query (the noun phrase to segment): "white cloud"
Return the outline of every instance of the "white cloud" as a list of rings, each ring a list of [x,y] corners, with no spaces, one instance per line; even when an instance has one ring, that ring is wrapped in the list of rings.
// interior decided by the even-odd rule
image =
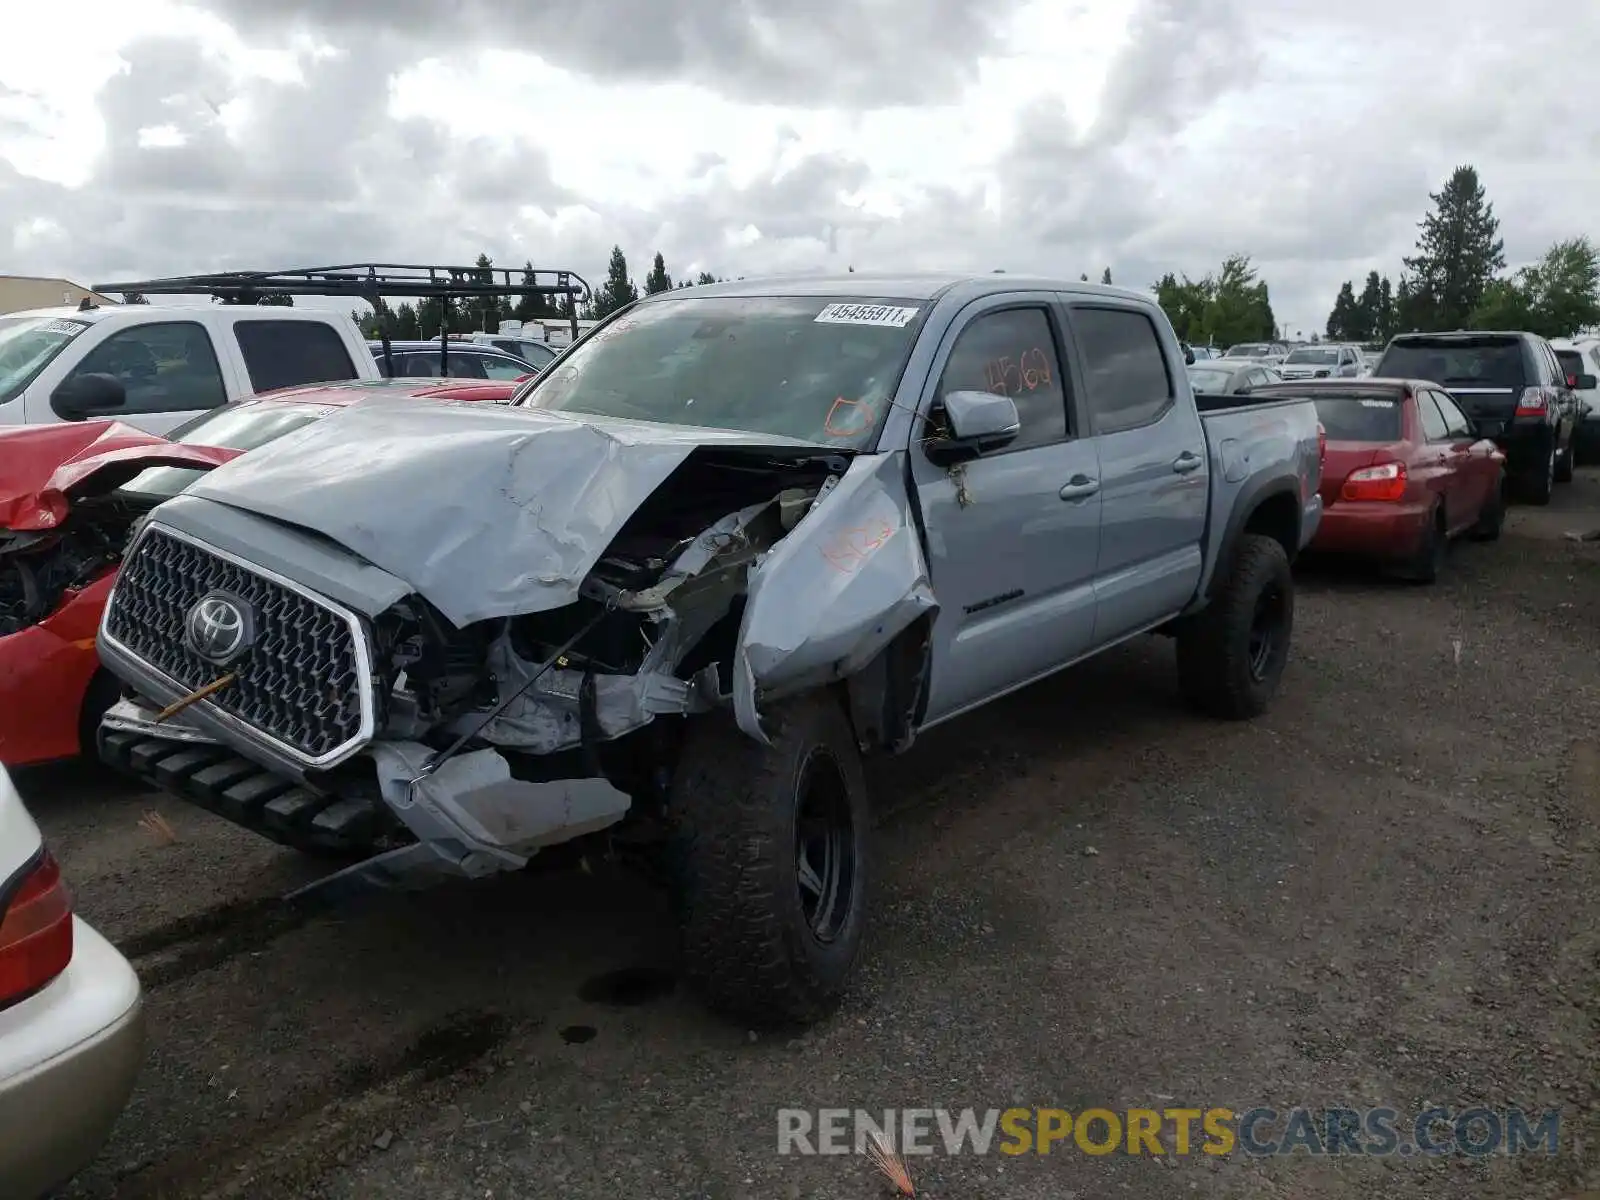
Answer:
[[[772,0],[589,1],[558,22],[549,8],[467,0],[451,8],[422,0],[75,0],[70,24],[43,6],[19,7],[0,46],[0,241],[10,236],[12,268],[85,278],[358,260],[466,261],[485,249],[500,262],[574,267],[595,280],[617,242],[640,277],[659,248],[674,273],[945,267],[1099,274],[1141,286],[1168,269],[1199,275],[1235,251],[1253,254],[1286,326],[1320,328],[1340,280],[1376,269],[1396,276],[1432,190],[1462,161],[1480,168],[1513,262],[1531,259],[1553,238],[1591,231],[1600,184],[1600,115],[1586,87],[1600,22],[1583,0],[1451,0],[1402,6],[1361,0],[822,0],[799,8]]]

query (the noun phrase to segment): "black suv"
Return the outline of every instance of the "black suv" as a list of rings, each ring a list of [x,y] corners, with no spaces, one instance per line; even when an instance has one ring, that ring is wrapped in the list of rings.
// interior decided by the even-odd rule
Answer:
[[[1576,428],[1581,416],[1578,399],[1552,347],[1543,337],[1525,332],[1460,331],[1398,335],[1390,341],[1373,371],[1374,377],[1426,380],[1442,386],[1453,396],[1484,437],[1492,437],[1506,453],[1508,474],[1518,481],[1533,504],[1549,504],[1554,484],[1572,479]],[[1580,389],[1594,381],[1587,375],[1576,380]]]

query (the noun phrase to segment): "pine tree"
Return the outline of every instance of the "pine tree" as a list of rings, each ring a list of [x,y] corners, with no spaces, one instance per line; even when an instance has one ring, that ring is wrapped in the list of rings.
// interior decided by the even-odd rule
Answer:
[[[1113,285],[1113,280],[1111,270],[1108,266],[1104,270],[1100,281],[1102,285]]]
[[[1356,301],[1354,311],[1355,320],[1352,328],[1346,335],[1350,340],[1366,342],[1374,339],[1381,324],[1382,294],[1382,284],[1378,272],[1370,271],[1360,296]]]
[[[1396,330],[1395,302],[1390,279],[1385,275],[1381,280],[1380,289],[1380,299],[1378,320],[1374,332],[1374,339],[1386,342],[1393,336]]]
[[[672,289],[673,283],[666,270],[662,253],[657,251],[654,257],[653,265],[645,280],[644,290],[647,295],[658,294]]]
[[[697,285],[713,284],[719,281],[709,272],[705,271],[699,272],[695,281]]]
[[[1415,254],[1403,260],[1410,274],[1413,314],[1433,330],[1463,328],[1483,297],[1487,285],[1505,265],[1503,241],[1498,237],[1498,223],[1476,170],[1468,164],[1457,167],[1440,192],[1429,194],[1435,208],[1422,220]]]
[[[1335,302],[1326,324],[1326,336],[1332,340],[1350,340],[1354,335],[1350,332],[1357,319],[1357,304],[1351,281],[1347,280],[1342,283]]]
[[[551,297],[531,291],[520,294],[511,314],[518,321],[527,322],[555,315],[556,310]],[[536,273],[530,261],[525,261],[522,283],[526,287],[534,287],[536,282]]]
[[[601,319],[639,299],[638,289],[629,275],[625,256],[619,245],[614,247],[609,262],[607,279],[593,299],[592,305],[593,319]]]

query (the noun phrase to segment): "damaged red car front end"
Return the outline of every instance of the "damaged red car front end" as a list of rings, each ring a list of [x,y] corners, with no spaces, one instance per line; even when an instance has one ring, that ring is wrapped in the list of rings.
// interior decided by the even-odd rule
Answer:
[[[236,450],[173,443],[117,421],[99,421],[26,428],[0,433],[0,763],[9,768],[74,756],[104,707],[115,698],[115,684],[101,672],[95,648],[95,633],[132,526],[150,506],[115,489],[155,465],[212,468],[239,455]]]

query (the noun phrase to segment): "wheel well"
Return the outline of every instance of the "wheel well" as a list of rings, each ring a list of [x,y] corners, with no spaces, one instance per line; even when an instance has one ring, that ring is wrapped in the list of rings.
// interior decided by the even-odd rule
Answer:
[[[932,614],[923,614],[897,636],[864,668],[843,682],[846,705],[859,744],[865,749],[899,751],[908,745],[925,712],[930,679]]]
[[[1240,534],[1262,534],[1279,542],[1291,562],[1296,558],[1299,548],[1300,526],[1300,510],[1294,496],[1288,492],[1277,492],[1261,501],[1245,521]]]

